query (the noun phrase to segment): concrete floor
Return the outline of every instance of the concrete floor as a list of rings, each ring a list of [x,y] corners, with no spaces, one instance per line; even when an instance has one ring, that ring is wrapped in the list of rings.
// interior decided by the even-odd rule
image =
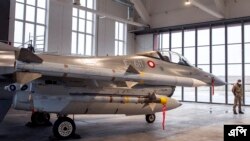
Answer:
[[[127,117],[122,115],[93,115],[75,116],[75,119],[77,128],[76,132],[83,138],[76,140],[93,141],[108,141],[112,140],[121,141],[150,141],[154,140],[161,141],[183,141],[187,140],[198,141],[223,141],[223,124],[250,124],[250,107],[244,107],[245,115],[232,115],[232,106],[224,105],[218,105],[194,103],[183,103],[182,107],[167,112],[166,126],[166,130],[162,130],[161,121],[162,123],[162,114],[158,112],[157,118],[154,124],[147,124],[145,120],[145,116],[131,116]],[[26,141],[32,141],[37,140],[41,141],[50,139],[48,137],[52,135],[52,127],[29,128],[23,125],[30,120],[30,112],[26,112],[13,110],[10,110],[4,121],[0,125],[0,141],[15,141],[19,140]],[[56,121],[56,116],[52,114],[52,122]]]

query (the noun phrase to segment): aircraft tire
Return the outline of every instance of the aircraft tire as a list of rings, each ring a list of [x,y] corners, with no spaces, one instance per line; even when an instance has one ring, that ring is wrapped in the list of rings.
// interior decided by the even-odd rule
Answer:
[[[34,112],[31,116],[31,120],[32,124],[40,126],[43,125],[47,124],[50,120],[50,116],[49,113],[43,112]]]
[[[75,135],[75,133],[76,127],[74,122],[71,118],[67,117],[59,117],[55,122],[53,126],[53,133],[56,138],[61,139],[67,139]]]
[[[153,123],[154,122],[156,118],[155,114],[147,114],[146,117],[145,117],[147,122],[149,123]]]

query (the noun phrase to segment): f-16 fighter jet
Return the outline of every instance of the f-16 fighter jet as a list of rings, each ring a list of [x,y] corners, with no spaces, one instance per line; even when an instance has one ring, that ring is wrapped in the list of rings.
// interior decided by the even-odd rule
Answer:
[[[181,103],[171,97],[174,93],[176,86],[192,87],[207,86],[216,86],[225,85],[225,83],[212,74],[205,72],[189,63],[186,58],[176,53],[168,51],[164,52],[152,51],[129,56],[84,57],[51,55],[47,54],[35,54],[31,51],[25,48],[15,48],[6,44],[0,43],[0,73],[1,97],[5,97],[14,96],[12,102],[6,98],[1,98],[1,113],[0,118],[3,119],[12,103],[13,109],[32,111],[31,121],[35,124],[43,124],[49,120],[49,113],[56,113],[58,117],[53,126],[53,133],[56,138],[69,138],[75,134],[76,127],[74,121],[67,115],[76,114],[105,114],[146,115],[146,121],[152,124],[155,120],[155,113],[180,107]]]

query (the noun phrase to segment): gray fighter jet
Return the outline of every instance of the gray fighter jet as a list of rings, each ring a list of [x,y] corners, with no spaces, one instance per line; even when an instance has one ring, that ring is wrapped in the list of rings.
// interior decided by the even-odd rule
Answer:
[[[56,137],[61,138],[68,138],[75,134],[75,124],[73,120],[66,116],[72,114],[115,114],[136,115],[145,114],[147,123],[153,123],[155,120],[155,113],[162,111],[163,104],[169,110],[179,107],[181,103],[171,97],[175,90],[176,86],[192,87],[205,86],[216,86],[225,85],[225,83],[212,74],[205,72],[189,63],[186,58],[176,53],[168,51],[164,52],[153,51],[129,56],[95,57],[88,57],[63,56],[44,54],[35,54],[25,48],[15,48],[6,44],[0,43],[0,104],[1,113],[0,120],[2,120],[7,112],[11,104],[16,109],[21,110],[32,111],[31,119],[33,123],[39,125],[48,122],[50,117],[48,113],[56,113],[58,117],[53,126],[53,132]],[[12,102],[8,99],[13,99]]]

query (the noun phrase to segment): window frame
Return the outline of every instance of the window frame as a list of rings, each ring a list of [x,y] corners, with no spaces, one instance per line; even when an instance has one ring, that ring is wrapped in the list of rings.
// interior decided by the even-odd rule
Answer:
[[[26,36],[25,36],[26,34],[25,29],[26,31],[26,26],[27,24],[31,24],[34,26],[33,29],[34,34],[32,38],[32,45],[34,46],[35,50],[39,52],[39,51],[44,52],[47,48],[47,37],[48,21],[48,1],[50,0],[45,0],[45,8],[41,7],[38,6],[38,2],[39,1],[35,0],[35,5],[28,4],[27,1],[28,0],[24,0],[24,3],[16,0],[12,2],[14,3],[10,3],[14,6],[11,8],[15,10],[14,11],[12,14],[13,18],[13,38],[14,47],[17,43],[18,44],[20,45],[15,47],[22,47],[28,44],[29,42],[30,41],[25,41]],[[22,24],[22,42],[15,42],[15,35],[16,27],[15,23],[17,22],[21,22]],[[26,18],[27,5],[28,6],[30,6],[34,8],[34,21],[28,21]],[[16,18],[16,3],[24,5],[23,6],[23,19],[20,19]],[[44,24],[38,22],[37,13],[38,15],[38,9],[44,10],[45,14]],[[42,35],[38,37],[37,35],[36,37],[37,31],[37,27],[40,26],[44,27],[44,30],[43,39],[37,39],[38,38],[42,36]],[[43,45],[43,48],[37,48],[37,45]],[[43,44],[38,44],[36,43],[42,40],[43,42]]]

